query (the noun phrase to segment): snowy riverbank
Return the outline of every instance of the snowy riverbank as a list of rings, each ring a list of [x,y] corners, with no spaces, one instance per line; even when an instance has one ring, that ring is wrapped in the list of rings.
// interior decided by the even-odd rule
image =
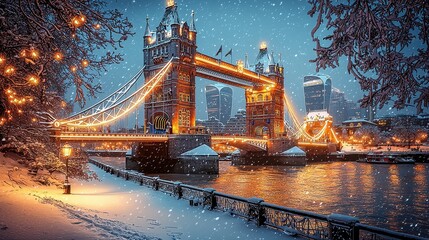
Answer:
[[[1,156],[0,163],[1,188],[0,195],[0,239],[286,239],[284,234],[249,223],[241,219],[232,217],[228,213],[213,212],[197,207],[190,207],[188,202],[183,200],[177,200],[170,196],[108,174],[95,167],[91,167],[99,176],[101,181],[86,182],[82,181],[72,181],[72,195],[63,195],[61,189],[37,185],[31,181],[26,170],[10,159]],[[9,179],[8,174],[12,173],[15,180],[24,183],[19,185],[15,182]]]

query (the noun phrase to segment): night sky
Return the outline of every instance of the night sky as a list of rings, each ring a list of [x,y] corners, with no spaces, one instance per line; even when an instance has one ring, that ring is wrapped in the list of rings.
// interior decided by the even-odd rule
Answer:
[[[315,73],[315,64],[308,62],[316,57],[313,49],[315,44],[309,36],[316,20],[306,15],[311,5],[305,0],[295,0],[291,1],[281,0],[233,0],[229,1],[215,0],[206,1],[198,0],[176,0],[181,20],[189,23],[191,11],[195,10],[198,51],[213,57],[221,45],[223,45],[223,54],[233,48],[233,62],[244,58],[245,54],[249,54],[249,63],[253,65],[259,50],[259,45],[263,40],[267,43],[269,52],[274,51],[277,63],[278,59],[278,53],[282,53],[282,63],[285,68],[285,87],[287,92],[295,105],[299,115],[303,116],[305,111],[303,91],[303,76]],[[117,8],[133,23],[136,34],[125,42],[122,49],[116,50],[124,53],[124,62],[119,65],[112,65],[100,81],[103,85],[103,94],[99,94],[99,99],[111,93],[128,80],[143,66],[143,58],[142,49],[146,15],[150,17],[150,27],[153,32],[162,18],[165,8],[165,0],[119,0],[110,2],[108,7]],[[347,99],[357,101],[363,94],[357,81],[347,73],[346,64],[340,62],[340,68],[323,70],[319,72],[332,76],[333,86],[345,92]],[[207,119],[204,86],[214,82],[197,78],[196,84],[197,119]],[[236,113],[238,109],[245,107],[244,90],[232,87],[234,96],[232,115]],[[378,115],[397,113],[396,111],[389,111],[389,107],[385,107]],[[415,114],[415,109],[411,108],[408,114]],[[96,103],[97,99],[91,100],[89,104]],[[222,60],[231,61],[229,56]],[[142,77],[139,87],[144,82]]]

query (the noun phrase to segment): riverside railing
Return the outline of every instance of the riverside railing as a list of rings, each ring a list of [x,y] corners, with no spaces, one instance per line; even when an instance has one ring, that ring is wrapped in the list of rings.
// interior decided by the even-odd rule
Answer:
[[[312,239],[350,239],[354,240],[361,239],[375,240],[382,239],[427,239],[421,237],[372,226],[360,223],[358,218],[339,214],[324,215],[306,211],[280,206],[274,204],[266,203],[263,199],[255,198],[245,198],[218,192],[211,188],[201,188],[181,183],[161,179],[157,177],[150,177],[138,172],[116,168],[90,158],[89,162],[109,173],[140,184],[161,192],[167,193],[176,198],[188,200],[190,205],[195,206],[201,206],[210,210],[216,210],[229,213],[234,216],[240,217],[250,222],[254,222],[258,226],[266,226],[283,232],[287,235],[307,238]]]

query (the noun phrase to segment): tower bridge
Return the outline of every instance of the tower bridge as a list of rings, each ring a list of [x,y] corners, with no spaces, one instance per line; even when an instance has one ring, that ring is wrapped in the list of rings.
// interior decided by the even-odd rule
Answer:
[[[285,150],[286,144],[273,144],[275,139],[280,139],[285,136],[286,128],[290,131],[288,136],[294,136],[302,142],[317,142],[320,138],[315,139],[307,128],[302,128],[285,93],[284,84],[284,69],[282,65],[274,60],[273,53],[269,53],[266,44],[261,44],[257,58],[254,70],[249,69],[242,61],[232,64],[209,56],[197,51],[197,29],[195,23],[194,11],[189,22],[180,21],[177,4],[172,0],[168,0],[162,19],[152,32],[148,17],[146,21],[146,26],[143,39],[143,57],[144,67],[128,82],[119,89],[98,103],[87,109],[64,119],[53,120],[52,124],[56,132],[54,137],[61,141],[97,141],[104,139],[111,141],[127,139],[136,142],[164,141],[169,139],[166,134],[177,136],[183,134],[189,134],[189,130],[195,127],[196,109],[195,78],[199,77],[223,83],[245,89],[246,111],[246,137],[241,138],[213,137],[207,141],[217,143],[228,143],[249,151],[263,151],[272,154]],[[147,134],[134,134],[124,135],[109,133],[79,133],[79,129],[101,128],[129,115],[140,106],[144,106],[144,128]],[[135,91],[130,91],[142,74],[145,80],[142,87]],[[291,116],[292,122],[288,123],[285,119],[286,112]],[[330,133],[331,124],[322,130]],[[317,137],[322,133],[316,133]]]

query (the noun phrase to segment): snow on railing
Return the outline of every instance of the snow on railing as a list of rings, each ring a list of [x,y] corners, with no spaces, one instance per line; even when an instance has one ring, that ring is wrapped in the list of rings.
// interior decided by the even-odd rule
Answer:
[[[303,237],[311,239],[350,239],[354,240],[361,239],[408,239],[423,240],[425,238],[367,225],[359,223],[359,219],[349,216],[338,214],[323,215],[315,213],[276,205],[264,202],[261,198],[245,198],[218,192],[211,188],[201,188],[176,182],[161,179],[157,177],[150,177],[138,172],[130,170],[119,169],[93,159],[89,159],[89,162],[109,173],[125,179],[136,182],[153,189],[157,191],[161,191],[177,198],[189,200],[190,206],[201,206],[210,210],[216,210],[224,212],[229,212],[231,215],[240,217],[254,223],[258,226],[266,226],[280,231],[290,236],[294,236]]]

